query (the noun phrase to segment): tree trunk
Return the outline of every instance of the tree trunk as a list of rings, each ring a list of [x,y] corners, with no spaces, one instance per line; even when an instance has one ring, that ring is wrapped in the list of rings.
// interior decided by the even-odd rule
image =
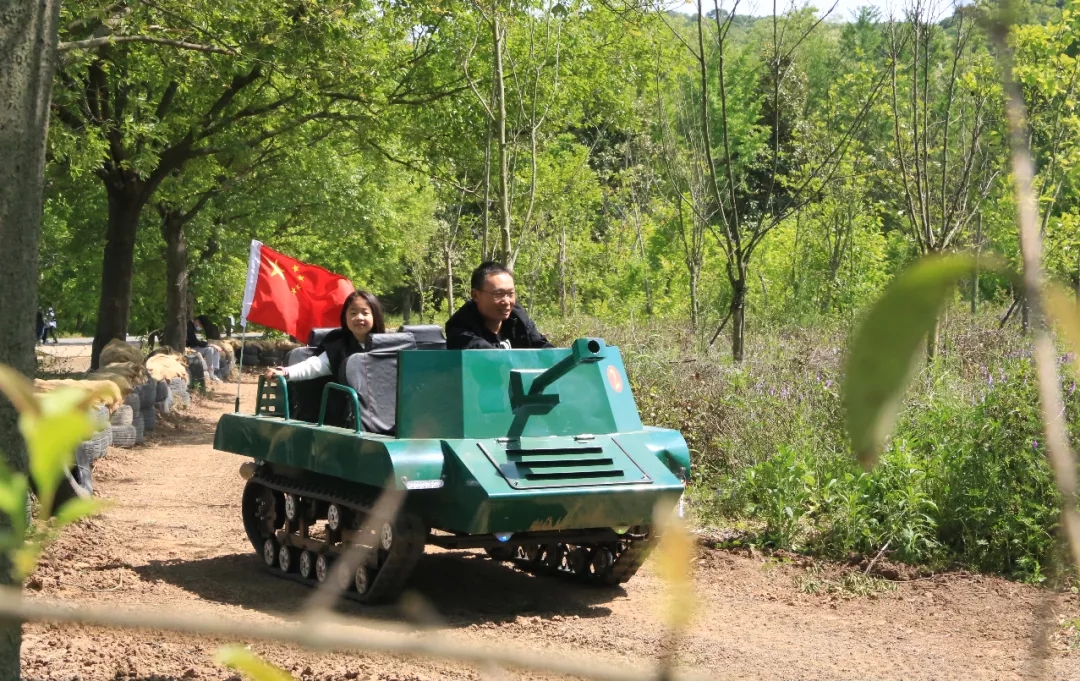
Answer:
[[[411,286],[404,292],[403,299],[403,324],[410,324],[411,319],[413,300],[413,292]]]
[[[640,215],[635,205],[636,218],[635,223],[637,240],[637,244],[643,267],[643,282],[646,299],[646,314],[651,317],[653,314],[653,301],[649,273],[649,263],[643,240]]]
[[[691,263],[689,268],[690,306],[690,319],[692,329],[696,331],[698,327],[699,317],[699,295],[698,291],[699,275],[698,268]]]
[[[740,272],[740,278],[731,282],[733,291],[731,306],[732,330],[732,356],[734,361],[741,362],[744,357],[745,325],[745,303],[746,283],[745,272]]]
[[[112,338],[126,340],[130,309],[132,279],[136,238],[141,212],[144,204],[140,183],[129,180],[117,180],[108,189],[108,222],[102,270],[102,281],[95,336],[92,344],[91,369],[98,369],[101,350]]]
[[[496,119],[498,152],[500,167],[499,187],[500,213],[500,260],[504,266],[512,271],[514,266],[511,245],[511,220],[509,198],[509,175],[506,130],[506,110],[502,55],[503,49],[502,25],[497,10],[492,14],[493,54],[493,76],[496,99],[494,112]]]
[[[37,304],[38,248],[42,217],[46,140],[55,57],[60,4],[58,0],[40,0],[36,2],[5,3],[0,28],[0,139],[4,160],[0,165],[0,239],[5,257],[0,272],[0,362],[31,377],[36,369],[34,327]],[[4,442],[3,459],[10,470],[25,472],[28,468],[26,450],[17,426],[17,414],[11,404],[0,397],[0,442]],[[20,679],[21,622],[4,619],[0,624],[0,679]],[[17,585],[11,577],[11,565],[5,553],[0,555],[0,585]],[[10,520],[0,517],[0,531],[10,531]]]
[[[448,308],[448,314],[453,315],[455,311],[454,296],[454,284],[453,273],[452,252],[450,248],[446,248],[445,253],[446,294]]]
[[[927,336],[926,343],[926,354],[928,362],[933,360],[937,355],[938,349],[940,342],[940,318],[935,318],[931,329]]]
[[[979,286],[982,232],[982,214],[980,210],[977,216],[976,229],[976,248],[974,269],[972,277],[970,308],[971,313],[973,316],[977,314]]]
[[[559,283],[559,300],[561,316],[565,318],[567,313],[567,288],[566,283],[567,279],[566,264],[566,239],[565,228],[563,228],[560,234],[559,241],[559,257],[558,261]]]
[[[182,352],[186,342],[187,323],[189,316],[187,309],[188,281],[188,253],[184,230],[183,218],[175,212],[170,211],[163,214],[161,230],[166,243],[166,313],[162,343],[171,347],[176,351]]]

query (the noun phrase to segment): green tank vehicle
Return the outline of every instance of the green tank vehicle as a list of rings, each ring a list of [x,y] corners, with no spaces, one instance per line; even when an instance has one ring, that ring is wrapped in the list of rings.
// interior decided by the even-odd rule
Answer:
[[[255,459],[240,466],[246,483],[241,504],[246,533],[267,566],[277,573],[314,584],[327,579],[333,563],[354,546],[368,547],[346,590],[349,597],[370,604],[397,598],[428,543],[447,549],[483,549],[495,560],[510,561],[525,569],[607,586],[631,579],[657,540],[650,527],[656,508],[669,512],[680,502],[690,470],[689,450],[680,432],[642,425],[618,349],[593,338],[578,339],[567,349],[447,351],[439,326],[419,326],[372,336],[370,351],[349,357],[336,381],[260,381],[255,413],[224,414],[217,425],[214,448]],[[377,518],[376,500],[388,489],[402,499],[392,517]],[[314,351],[310,346],[290,352],[287,363],[299,362]],[[336,395],[346,416],[334,423]]]

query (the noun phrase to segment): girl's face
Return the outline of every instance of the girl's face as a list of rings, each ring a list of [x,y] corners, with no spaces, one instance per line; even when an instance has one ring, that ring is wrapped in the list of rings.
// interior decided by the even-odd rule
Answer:
[[[346,312],[346,317],[347,327],[358,341],[364,341],[371,331],[373,323],[373,316],[372,311],[368,303],[362,297],[357,297],[350,304]]]

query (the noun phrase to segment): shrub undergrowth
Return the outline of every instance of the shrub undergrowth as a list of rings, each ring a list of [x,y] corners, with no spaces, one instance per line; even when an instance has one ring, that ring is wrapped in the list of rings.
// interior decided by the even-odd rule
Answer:
[[[995,319],[956,315],[944,331],[945,345],[939,357],[925,366],[909,390],[893,436],[878,466],[864,471],[851,456],[843,427],[839,386],[845,341],[842,329],[757,329],[750,337],[748,359],[738,366],[727,357],[725,348],[706,349],[702,340],[682,325],[660,322],[634,327],[579,319],[548,326],[549,335],[559,343],[580,335],[598,335],[621,349],[644,422],[681,430],[690,446],[694,468],[689,497],[698,520],[708,525],[746,520],[762,544],[830,556],[875,555],[884,548],[891,559],[935,566],[960,566],[1030,581],[1043,581],[1053,545],[1060,501],[1044,456],[1033,364],[1024,338],[1016,329],[997,330]],[[1071,378],[1065,378],[1066,414],[1070,432],[1075,433],[1079,398]]]

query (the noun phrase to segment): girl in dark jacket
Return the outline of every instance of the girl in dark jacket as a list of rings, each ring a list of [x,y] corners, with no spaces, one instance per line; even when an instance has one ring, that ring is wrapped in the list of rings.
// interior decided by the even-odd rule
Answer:
[[[351,354],[366,351],[371,333],[385,333],[384,314],[380,303],[374,295],[366,291],[358,290],[350,294],[343,304],[340,316],[340,328],[327,333],[317,349],[315,356],[297,364],[287,367],[278,366],[267,370],[265,374],[267,380],[279,375],[294,381],[302,381],[324,376],[337,376],[340,367]]]

